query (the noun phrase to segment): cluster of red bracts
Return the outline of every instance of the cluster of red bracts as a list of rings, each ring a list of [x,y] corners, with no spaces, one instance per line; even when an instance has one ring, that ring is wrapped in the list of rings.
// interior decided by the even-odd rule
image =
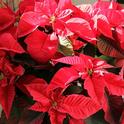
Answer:
[[[107,2],[99,1],[92,5],[83,4],[77,6],[73,5],[71,0],[24,0],[20,2],[18,10],[14,12],[3,2],[1,2],[0,15],[0,103],[7,118],[9,118],[14,100],[17,96],[16,89],[20,90],[29,97],[33,99],[35,103],[27,109],[40,112],[49,112],[51,124],[63,124],[63,120],[68,117],[69,124],[84,124],[86,118],[87,118],[100,110],[104,110],[105,120],[111,124],[124,123],[124,105],[123,101],[124,89],[124,81],[123,77],[124,69],[124,10],[120,5],[115,2]],[[96,52],[92,57],[81,52],[89,44],[102,55],[114,58],[114,62],[108,64],[107,61],[100,59]],[[40,77],[28,70],[30,67],[35,70],[44,70],[44,76],[46,71],[50,73],[53,70],[52,78],[48,81],[44,78]],[[76,86],[81,88],[81,92],[76,93],[73,91],[70,93],[66,92],[69,87]],[[112,107],[118,110],[120,116],[118,118],[114,119],[111,111]],[[108,70],[111,69],[121,68],[119,73],[115,73]],[[63,65],[56,71],[55,69],[58,64]],[[28,61],[25,60],[24,56],[28,56]],[[90,53],[94,53],[91,48]],[[120,111],[119,105],[122,107]],[[111,101],[112,105],[109,102]]]

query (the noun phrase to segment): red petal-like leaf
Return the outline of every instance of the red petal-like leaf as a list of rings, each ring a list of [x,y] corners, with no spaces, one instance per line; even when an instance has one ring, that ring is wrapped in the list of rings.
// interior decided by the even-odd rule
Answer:
[[[124,81],[121,77],[121,76],[110,73],[109,74],[105,74],[104,78],[106,82],[106,85],[109,91],[112,95],[122,96],[124,93]]]
[[[34,0],[24,0],[20,2],[19,5],[19,10],[20,14],[22,14],[26,11],[31,11],[32,10],[33,12],[34,8]]]
[[[7,85],[9,86],[1,87],[0,88],[0,104],[1,104],[3,109],[5,113],[7,118],[9,118],[10,113],[12,106],[13,101],[15,96],[15,89],[13,85]]]
[[[66,9],[72,7],[72,0],[59,0],[58,7],[59,11],[60,10]]]
[[[69,95],[71,96],[67,96],[64,100],[62,106],[63,109],[74,118],[77,119],[84,119],[90,116],[100,110],[101,108],[98,103],[97,103],[93,100],[90,98],[86,97],[82,95]]]
[[[42,103],[38,102],[37,102],[28,109],[39,112],[48,112],[48,111],[50,108],[50,104],[48,105],[43,105]]]
[[[114,27],[116,27],[120,25],[124,20],[123,13],[121,13],[121,11],[114,10],[110,9],[106,10],[101,11],[103,12],[99,12],[104,15],[108,18],[109,23]],[[116,21],[115,22],[115,20],[116,20]]]
[[[20,65],[18,66],[14,69],[14,70],[16,74],[17,75],[22,76],[24,73],[24,68]]]
[[[24,13],[21,17],[21,21],[22,20],[30,24],[31,25],[39,26],[41,24],[45,24],[47,17],[48,16],[46,16],[41,13],[33,12],[32,11]],[[43,17],[44,17],[44,18],[43,19]],[[45,19],[45,17],[46,17],[46,18]]]
[[[46,84],[45,80],[41,79],[37,78],[39,79],[36,79],[30,84],[25,85],[25,86],[33,98],[33,99],[37,101],[41,102],[45,101],[44,102],[46,101],[47,104],[49,101],[48,97],[47,99],[47,94],[45,94],[45,91],[47,87],[47,82]],[[33,82],[36,81],[36,83]]]
[[[24,13],[21,18],[19,22],[18,29],[18,37],[22,37],[32,32],[39,26],[43,26],[48,23],[48,19],[47,16],[40,14],[42,13],[30,12],[26,12],[28,13]]]
[[[84,120],[80,119],[79,120],[72,118],[69,119],[69,124],[85,124]]]
[[[1,12],[0,17],[0,31],[1,31],[13,24],[15,20],[15,18],[14,14],[10,13],[8,9],[6,8],[0,8],[0,14]]]
[[[63,57],[58,59],[54,59],[52,60],[58,62],[72,65],[81,64],[82,63],[82,59],[80,57],[76,56],[70,56],[66,57]]]
[[[47,85],[45,81],[46,80],[40,79],[36,82],[38,83],[34,83],[26,85],[25,86],[30,94],[33,98],[35,100],[47,108],[49,108],[51,104],[50,103],[49,97],[48,96],[46,92]],[[37,104],[33,105],[36,107],[37,107]]]
[[[97,20],[97,28],[100,32],[101,33],[105,36],[111,38],[112,38],[112,32],[111,27],[106,17],[107,16],[102,15],[98,15]]]
[[[63,121],[65,117],[66,119],[66,114],[65,113],[61,113],[53,109],[52,108],[49,112],[51,124],[63,124]]]
[[[79,78],[79,74],[73,69],[72,68],[68,68],[64,67],[65,68],[61,68],[53,77],[48,87],[48,91],[54,90],[55,89],[59,87],[64,88],[65,88],[69,85],[68,84],[75,80]]]
[[[57,38],[55,34],[48,35],[48,36],[44,33],[40,31],[36,31],[38,30],[35,31],[26,38],[25,42],[27,45],[27,49],[29,53],[32,57],[33,58],[37,61],[41,63],[45,63],[53,57],[57,51],[58,46],[58,42]]]
[[[117,59],[115,65],[118,67],[123,67],[124,65],[124,59]]]
[[[120,46],[123,50],[124,48],[124,37],[123,39],[124,35],[124,28],[122,26],[118,26],[117,28],[116,26],[115,33],[115,40],[116,38],[119,43],[120,43]]]
[[[94,99],[96,102],[101,103],[102,103],[102,102],[104,95],[104,90],[105,86],[104,81],[102,77],[97,77],[89,78],[89,77],[85,80],[84,84],[84,88],[88,91],[88,93],[92,99]]]
[[[90,26],[89,22],[81,18],[72,18],[66,22],[67,27],[73,32],[77,34],[82,38],[91,42],[91,43],[95,43],[95,39],[96,41],[95,35],[93,31]]]
[[[51,17],[55,12],[56,8],[57,8],[57,4],[55,0],[44,0],[43,3],[42,9],[43,13],[44,13],[49,16]]]
[[[27,35],[35,30],[38,26],[36,25],[32,25],[27,22],[23,21],[25,20],[20,20],[19,25],[18,23],[17,34],[19,38],[21,37],[25,37],[23,36]]]
[[[2,50],[11,51],[17,53],[24,53],[25,52],[18,42],[16,41],[10,33],[4,33],[0,35],[0,40],[1,38],[0,43],[0,49]]]

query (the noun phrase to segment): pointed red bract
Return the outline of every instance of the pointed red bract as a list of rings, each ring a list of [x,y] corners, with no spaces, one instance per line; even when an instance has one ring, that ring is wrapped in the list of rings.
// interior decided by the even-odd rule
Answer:
[[[45,63],[49,61],[49,60],[53,58],[53,57],[57,51],[58,44],[58,40],[57,37],[54,33],[50,35],[46,35],[46,34],[38,30],[36,30],[25,39],[25,43],[27,44],[27,50],[32,57],[33,58],[37,61],[41,63]]]
[[[69,124],[77,124],[75,123],[81,124],[85,124],[84,120],[80,119],[82,120],[78,120],[71,118],[69,120]]]
[[[44,88],[45,87],[41,85],[46,85],[44,81],[36,84],[31,84],[25,85],[25,86],[30,93],[34,100],[37,101],[30,109],[32,110],[39,111],[48,112],[50,116],[51,123],[54,124],[54,123],[57,124],[57,122],[61,122],[62,123],[64,118],[66,117],[65,113],[67,113],[71,116],[76,119],[79,119],[86,118],[101,109],[101,108],[98,103],[97,103],[93,100],[90,98],[86,97],[82,95],[77,95],[63,96],[62,94],[62,90],[61,88],[57,88],[57,89],[51,91],[47,89],[49,89],[49,85],[48,84],[48,88]],[[41,86],[43,89],[44,90],[41,90]],[[44,93],[45,91],[45,95]]]
[[[89,98],[82,95],[71,95],[69,96],[68,96],[64,99],[63,104],[63,106],[62,106],[64,110],[66,110],[73,118],[78,119],[84,119],[88,117],[94,113],[100,110],[101,109],[99,105],[100,104],[98,104],[93,100]]]
[[[5,113],[7,118],[9,118],[10,113],[12,106],[15,95],[15,89],[13,85],[7,85],[9,86],[1,87],[0,88],[0,104],[1,104],[3,109]]]
[[[18,32],[18,37],[22,37],[32,32],[37,29],[37,27],[41,25],[44,26],[47,22],[46,18],[47,19],[48,18],[42,17],[42,14],[41,13],[31,12],[26,12],[28,13],[24,13],[21,18],[19,22],[18,28],[17,32],[18,30],[17,34]]]
[[[7,8],[0,8],[0,14],[1,12],[0,17],[0,31],[4,30],[13,24],[14,24],[15,20],[15,15]]]
[[[106,85],[110,93],[114,95],[120,96],[124,94],[124,81],[121,77],[121,76],[113,74],[107,74],[103,77],[105,77]]]
[[[96,41],[95,35],[93,31],[90,26],[89,22],[81,18],[73,18],[69,20],[66,22],[67,27],[73,32],[79,35],[79,37],[80,37],[88,41],[90,41],[90,42],[95,44],[95,39]]]
[[[48,88],[48,91],[50,91],[60,87],[63,88],[68,87],[69,83],[70,83],[79,78],[79,74],[72,68],[68,68],[64,67],[65,68],[61,68],[58,72],[56,72],[51,81]]]
[[[104,96],[105,91],[104,90],[105,87],[104,80],[103,78],[98,76],[97,78],[97,76],[92,78],[87,78],[84,83],[84,87],[88,92],[88,93],[91,97],[93,99],[96,101],[99,101],[101,104]]]
[[[9,51],[17,53],[24,53],[25,51],[24,50],[20,45],[13,37],[10,33],[4,33],[0,35],[0,40],[1,38],[0,43],[0,49],[2,50]]]
[[[53,109],[52,108],[49,112],[51,124],[63,124],[63,120],[66,118],[66,114],[65,113],[61,113]]]

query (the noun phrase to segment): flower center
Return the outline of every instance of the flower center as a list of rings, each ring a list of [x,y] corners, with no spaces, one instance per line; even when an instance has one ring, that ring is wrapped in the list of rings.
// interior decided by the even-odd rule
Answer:
[[[50,23],[54,23],[56,19],[56,17],[54,15],[50,17]]]
[[[88,69],[88,75],[91,76],[92,76],[93,72],[93,70],[92,69]]]
[[[52,105],[54,108],[57,106],[57,102],[55,101],[54,102],[53,100]]]

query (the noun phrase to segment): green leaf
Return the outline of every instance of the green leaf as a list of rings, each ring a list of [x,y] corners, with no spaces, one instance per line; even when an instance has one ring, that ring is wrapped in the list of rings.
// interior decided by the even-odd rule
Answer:
[[[59,36],[59,51],[66,56],[70,56],[74,55],[73,47],[71,42],[67,37],[63,37]]]

